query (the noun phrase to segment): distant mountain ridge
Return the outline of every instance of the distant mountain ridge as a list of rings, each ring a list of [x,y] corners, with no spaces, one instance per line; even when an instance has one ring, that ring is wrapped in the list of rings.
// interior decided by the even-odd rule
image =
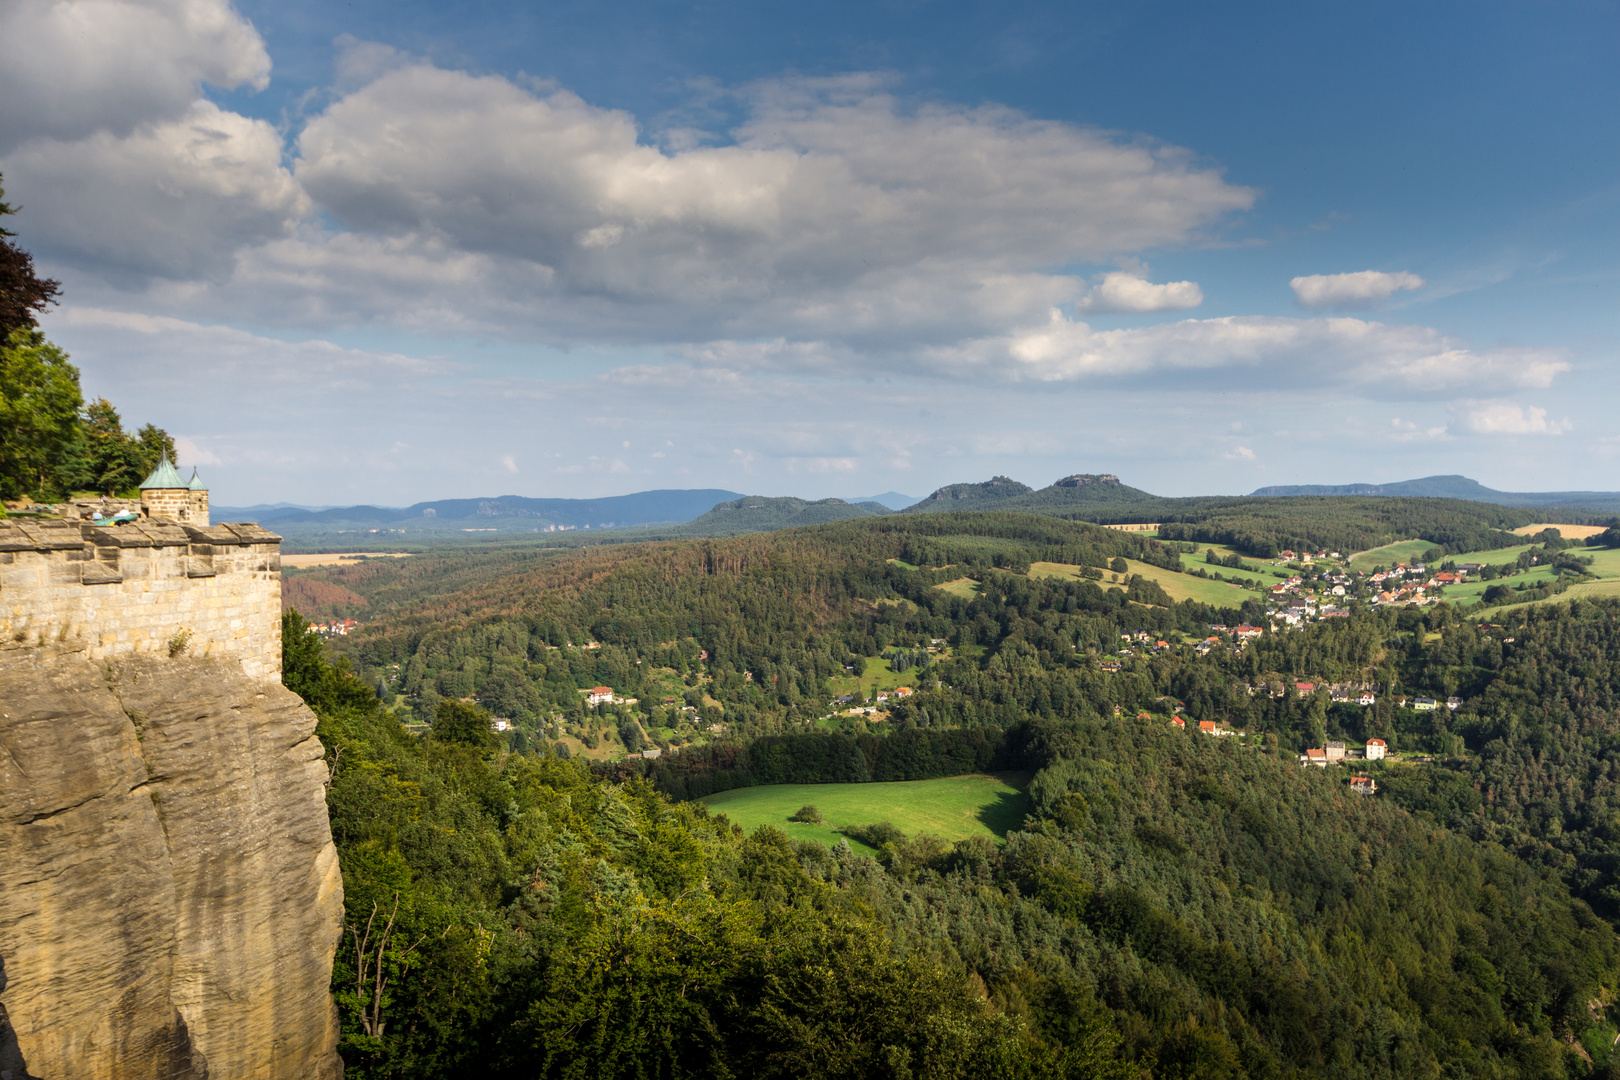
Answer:
[[[662,489],[595,499],[531,498],[516,496],[438,500],[417,503],[403,509],[363,505],[316,510],[282,509],[261,512],[252,519],[265,526],[316,524],[393,525],[408,523],[486,521],[514,525],[513,519],[524,519],[521,524],[557,528],[602,528],[689,522],[721,502],[740,498],[739,493],[722,489]]]
[[[1583,491],[1527,492],[1508,492],[1491,489],[1470,478],[1459,475],[1438,475],[1418,479],[1381,484],[1360,483],[1340,485],[1281,485],[1262,487],[1253,492],[1254,497],[1332,496],[1373,495],[1459,499],[1507,506],[1577,508],[1620,511],[1620,492]]]

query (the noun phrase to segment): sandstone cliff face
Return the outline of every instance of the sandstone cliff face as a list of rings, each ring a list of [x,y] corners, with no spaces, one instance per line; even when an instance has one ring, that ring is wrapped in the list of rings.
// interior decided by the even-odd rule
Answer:
[[[341,929],[342,884],[324,805],[325,767],[312,713],[281,685],[248,678],[237,661],[143,658],[96,663],[67,650],[0,648],[0,1077],[222,1080],[338,1077],[337,1018],[329,993],[331,962]]]

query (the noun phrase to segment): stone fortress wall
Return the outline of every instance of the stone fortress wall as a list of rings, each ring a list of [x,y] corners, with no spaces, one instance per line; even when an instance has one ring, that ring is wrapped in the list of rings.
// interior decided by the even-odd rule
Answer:
[[[237,659],[248,677],[278,681],[281,673],[280,612],[280,537],[253,524],[206,525],[206,508],[200,525],[164,519],[149,505],[150,516],[116,525],[70,520],[0,521],[0,646],[61,644],[83,649],[90,660],[152,654]]]

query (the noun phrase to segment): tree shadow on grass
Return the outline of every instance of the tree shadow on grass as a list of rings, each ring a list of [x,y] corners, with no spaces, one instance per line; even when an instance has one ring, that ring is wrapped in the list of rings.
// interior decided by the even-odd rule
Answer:
[[[999,792],[993,801],[981,808],[976,816],[979,821],[992,831],[998,840],[1004,838],[1007,832],[1021,829],[1029,809],[1029,798],[1023,790]]]

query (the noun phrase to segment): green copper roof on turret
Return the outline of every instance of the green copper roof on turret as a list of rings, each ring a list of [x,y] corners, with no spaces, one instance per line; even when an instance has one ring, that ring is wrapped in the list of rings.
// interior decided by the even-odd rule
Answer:
[[[193,475],[188,485],[189,489],[193,491],[205,491],[207,490],[200,479],[196,468],[194,466]]]
[[[154,489],[186,489],[188,485],[165,455],[147,478],[139,485],[141,490]]]

